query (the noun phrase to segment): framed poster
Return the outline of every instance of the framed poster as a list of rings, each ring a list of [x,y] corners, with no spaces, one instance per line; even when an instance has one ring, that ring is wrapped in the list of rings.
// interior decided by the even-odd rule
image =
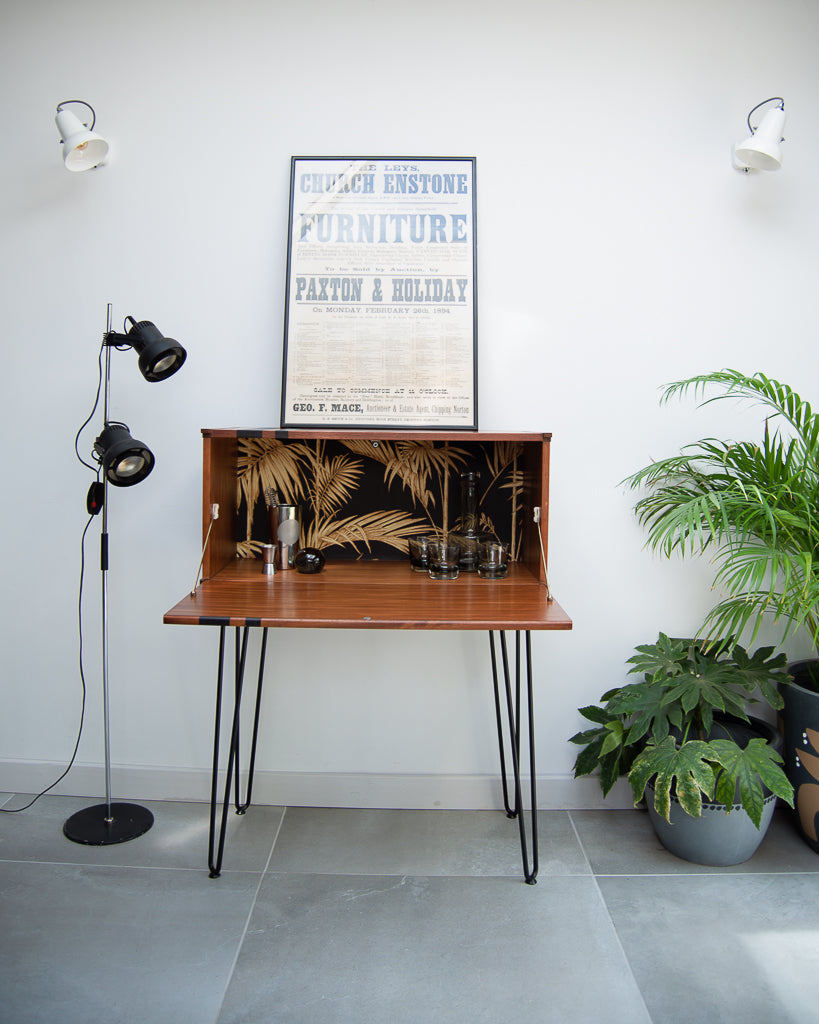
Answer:
[[[477,429],[477,354],[475,158],[292,157],[287,266],[281,420],[282,428],[348,428]]]

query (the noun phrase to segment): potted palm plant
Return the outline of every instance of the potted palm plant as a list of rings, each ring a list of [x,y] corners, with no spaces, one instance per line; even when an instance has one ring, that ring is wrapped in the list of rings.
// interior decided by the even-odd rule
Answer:
[[[724,399],[750,399],[763,407],[765,418],[760,437],[745,441],[705,439],[684,447],[679,454],[652,463],[630,476],[625,483],[642,494],[635,507],[639,520],[648,530],[649,546],[663,555],[708,553],[716,567],[714,583],[726,595],[707,615],[701,634],[708,639],[727,635],[740,636],[747,629],[752,643],[764,621],[771,620],[780,627],[782,641],[797,630],[805,633],[819,655],[819,415],[790,387],[759,373],[750,376],[727,368],[672,383],[663,390],[663,401],[692,394],[704,404]],[[819,811],[819,678],[815,660],[791,666],[794,683],[783,688],[784,706],[782,710],[785,768],[795,788],[798,817],[804,838],[818,853],[817,818]]]
[[[599,779],[605,795],[620,776],[627,775],[636,803],[645,798],[652,823],[662,844],[679,857],[702,864],[721,865],[741,863],[753,855],[769,826],[777,795],[792,805],[794,792],[781,766],[781,739],[772,726],[747,714],[746,705],[760,699],[777,709],[783,702],[776,685],[785,678],[786,655],[774,655],[773,648],[763,648],[750,655],[739,645],[724,644],[707,647],[702,641],[671,639],[661,632],[656,643],[637,647],[629,672],[640,674],[642,679],[608,691],[600,703],[579,710],[594,726],[573,736],[570,741],[582,747],[574,765],[575,777],[600,769]]]

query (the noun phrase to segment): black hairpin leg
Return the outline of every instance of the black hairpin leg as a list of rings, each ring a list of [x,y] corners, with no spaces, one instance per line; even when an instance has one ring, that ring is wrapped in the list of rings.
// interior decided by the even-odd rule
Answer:
[[[524,878],[527,884],[535,884],[538,868],[537,807],[531,645],[530,631],[525,632],[528,731],[531,813],[531,870],[527,842],[520,776],[521,696],[520,657],[520,633],[516,631],[515,652],[515,693],[513,698],[505,631],[499,631],[509,737],[509,743],[513,775],[513,794],[514,802],[510,804],[504,737],[503,718],[494,635],[490,630],[490,646],[504,805],[509,818],[518,818]]]
[[[268,629],[264,627],[262,632],[253,727],[251,747],[245,798],[241,801],[240,794],[240,780],[238,768],[235,774],[235,805],[236,813],[240,815],[244,814],[251,803],[251,798],[256,756],[259,720],[265,664],[265,660]],[[239,732],[237,727],[235,761],[237,767],[240,761],[239,748]],[[237,686],[237,703],[239,699],[239,690]]]
[[[267,638],[267,628],[263,629],[260,657],[250,760],[247,783],[247,793],[244,802],[240,797],[239,763],[241,706],[249,631],[249,627],[235,628],[234,674],[235,678],[234,705],[218,842],[216,842],[216,821],[224,665],[225,655],[225,626],[220,629],[211,791],[208,860],[211,878],[219,877],[224,851],[228,808],[230,803],[231,786],[234,785],[236,814],[244,814],[250,804],[254,770]]]

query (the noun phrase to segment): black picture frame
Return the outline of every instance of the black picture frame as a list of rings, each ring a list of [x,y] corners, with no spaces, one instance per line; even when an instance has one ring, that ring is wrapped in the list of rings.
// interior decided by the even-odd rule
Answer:
[[[476,164],[475,157],[293,157],[291,165],[281,404],[281,429],[349,429],[478,430],[477,305]]]

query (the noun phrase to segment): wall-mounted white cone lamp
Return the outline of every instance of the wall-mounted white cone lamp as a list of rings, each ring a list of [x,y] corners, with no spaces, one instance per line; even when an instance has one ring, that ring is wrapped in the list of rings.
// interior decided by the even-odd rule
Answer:
[[[94,131],[95,113],[90,104],[80,100],[67,100],[58,104],[55,119],[63,147],[63,158],[67,169],[73,171],[82,171],[96,167],[104,161],[109,149],[108,142]],[[69,104],[81,104],[91,112],[91,124],[85,124],[70,110],[62,109]]]
[[[750,136],[733,148],[734,166],[737,170],[747,173],[752,170],[776,170],[781,167],[782,159],[781,145],[786,117],[784,106],[784,100],[780,97],[773,97],[759,104],[750,111],[747,119]],[[763,107],[774,102],[776,107],[768,108],[755,128],[752,124],[752,116]]]

